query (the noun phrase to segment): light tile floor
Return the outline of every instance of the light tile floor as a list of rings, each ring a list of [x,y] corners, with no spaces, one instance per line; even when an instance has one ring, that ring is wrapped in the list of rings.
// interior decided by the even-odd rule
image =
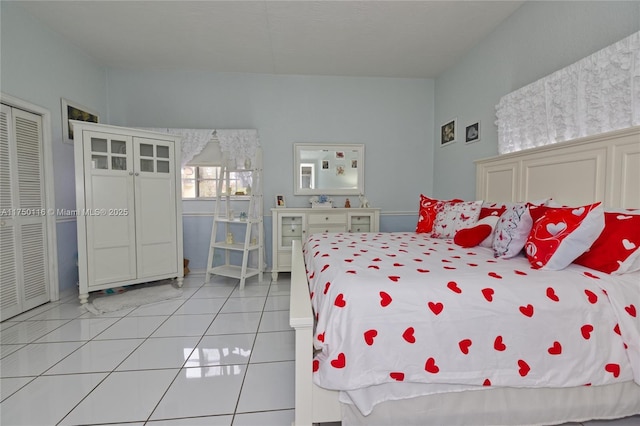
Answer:
[[[287,274],[281,274],[278,282],[269,282],[265,273],[265,282],[249,281],[244,291],[240,291],[236,280],[215,277],[205,284],[203,274],[186,277],[181,298],[99,316],[92,315],[79,305],[77,295],[72,294],[0,323],[0,424],[7,426],[120,424],[158,426],[289,426],[293,419],[294,395],[294,334],[288,323],[290,283]],[[584,423],[590,426],[623,426],[640,425],[640,416],[614,421]]]

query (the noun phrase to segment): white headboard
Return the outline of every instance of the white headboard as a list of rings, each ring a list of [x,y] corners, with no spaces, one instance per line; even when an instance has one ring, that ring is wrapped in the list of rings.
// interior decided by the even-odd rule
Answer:
[[[640,208],[640,126],[629,128],[574,140],[476,161],[476,198],[491,201],[530,201],[552,197],[559,203],[569,205],[581,205],[603,200],[605,207]]]

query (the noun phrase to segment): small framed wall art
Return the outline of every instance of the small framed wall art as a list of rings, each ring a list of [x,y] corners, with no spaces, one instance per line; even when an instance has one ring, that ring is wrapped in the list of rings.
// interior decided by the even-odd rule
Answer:
[[[276,195],[276,207],[279,208],[285,208],[286,206],[285,199],[284,195]]]
[[[73,129],[68,120],[73,120],[89,122],[99,123],[99,115],[95,111],[76,103],[61,97],[62,117],[63,143],[73,144]]]
[[[455,118],[448,121],[441,125],[440,138],[440,146],[445,146],[450,144],[456,142],[457,138],[457,119]]]
[[[467,126],[466,125],[465,132],[465,142],[467,143],[471,143],[478,142],[480,139],[480,121],[478,121],[474,123]]]

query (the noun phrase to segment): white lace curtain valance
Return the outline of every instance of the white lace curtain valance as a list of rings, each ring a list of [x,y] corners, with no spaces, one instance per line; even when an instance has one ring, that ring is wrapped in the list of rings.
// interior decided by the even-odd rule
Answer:
[[[498,132],[498,151],[502,154],[633,126],[640,125],[640,31],[573,64],[501,98],[496,108]]]
[[[256,152],[259,145],[259,140],[257,130],[253,129],[191,129],[169,128],[144,128],[147,130],[170,134],[182,137],[181,152],[182,156],[181,165],[183,167],[189,163],[194,157],[201,153],[207,144],[211,141],[219,141],[222,152],[228,152],[231,159],[241,162],[248,158],[255,162]]]

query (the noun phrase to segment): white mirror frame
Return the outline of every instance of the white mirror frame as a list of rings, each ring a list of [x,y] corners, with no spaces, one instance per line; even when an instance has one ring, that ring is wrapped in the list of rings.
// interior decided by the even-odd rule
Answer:
[[[364,194],[364,144],[318,144],[294,143],[294,195],[355,195]],[[301,163],[307,163],[302,159],[300,154],[303,150],[307,151],[311,150],[341,152],[356,152],[355,160],[357,160],[357,183],[356,188],[301,188]],[[322,167],[318,165],[314,168],[319,171]],[[316,183],[320,180],[316,179]]]

